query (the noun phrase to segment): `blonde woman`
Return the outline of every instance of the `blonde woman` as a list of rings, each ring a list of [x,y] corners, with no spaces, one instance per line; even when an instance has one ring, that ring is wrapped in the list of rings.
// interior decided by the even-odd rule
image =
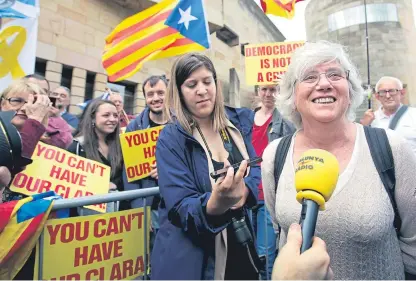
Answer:
[[[23,155],[27,157],[31,157],[37,143],[45,132],[48,124],[48,110],[50,106],[50,101],[48,97],[38,85],[22,80],[18,80],[14,82],[1,93],[1,100],[0,107],[1,111],[15,111],[16,115],[12,120],[12,124],[18,129],[21,135],[23,146]]]
[[[40,141],[46,130],[48,122],[48,111],[50,102],[49,99],[44,92],[38,85],[22,80],[17,80],[4,90],[1,94],[0,111],[15,111],[16,114],[12,120],[12,124],[17,128],[21,136],[22,144],[22,156],[30,158],[35,150],[36,144]],[[13,193],[7,187],[3,194],[3,201],[8,201],[21,198],[21,194]]]

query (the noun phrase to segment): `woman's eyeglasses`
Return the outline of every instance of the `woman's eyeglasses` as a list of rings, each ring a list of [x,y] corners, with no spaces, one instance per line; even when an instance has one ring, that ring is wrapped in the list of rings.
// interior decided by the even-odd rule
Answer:
[[[18,106],[22,106],[26,103],[28,102],[25,99],[17,97],[12,97],[10,98],[2,98],[6,100],[10,103],[10,105],[17,107]]]
[[[348,80],[349,76],[349,71],[343,72],[345,71],[339,70],[329,70],[331,71],[320,73],[313,73],[307,74],[301,79],[300,80],[301,83],[307,84],[313,86],[317,84],[320,80],[322,75],[324,74],[327,80],[331,83],[335,83],[341,80],[346,79]]]

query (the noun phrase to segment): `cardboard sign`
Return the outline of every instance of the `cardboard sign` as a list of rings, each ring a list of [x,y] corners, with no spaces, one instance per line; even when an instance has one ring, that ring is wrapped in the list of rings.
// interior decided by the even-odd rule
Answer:
[[[15,176],[10,187],[12,191],[28,195],[41,193],[52,190],[64,198],[73,198],[108,193],[110,180],[110,167],[98,162],[81,157],[59,148],[40,142],[39,141],[32,156],[33,163],[27,166],[25,170]],[[84,207],[100,212],[106,212],[106,204],[86,206]]]
[[[145,227],[144,222],[144,207],[125,211],[81,217],[49,220],[44,229],[43,243],[37,246],[42,246],[43,256],[42,265],[42,276],[39,276],[39,255],[36,256],[35,267],[35,280],[50,280],[131,280],[143,275],[145,270],[144,261],[144,231],[150,232],[150,220]],[[150,219],[150,208],[147,206],[147,212]],[[145,242],[149,247],[149,239]]]
[[[155,159],[156,143],[159,135],[164,126],[158,126],[152,128],[121,134],[120,139],[124,162],[128,181],[130,182],[144,178],[148,176],[152,169],[152,165],[154,165],[156,160]]]
[[[290,62],[293,51],[299,47],[304,46],[304,41],[297,41],[295,42],[285,42],[262,44],[250,44],[245,46],[245,62],[246,84],[251,85],[263,85],[278,84],[278,81],[286,71]]]

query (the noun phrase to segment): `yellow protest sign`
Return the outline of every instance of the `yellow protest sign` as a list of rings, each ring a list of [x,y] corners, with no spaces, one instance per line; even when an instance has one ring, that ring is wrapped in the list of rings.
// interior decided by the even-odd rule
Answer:
[[[120,139],[124,161],[128,181],[130,182],[147,177],[152,169],[152,166],[155,162],[156,143],[159,135],[164,126],[158,126],[152,128],[121,134]]]
[[[304,45],[304,41],[295,41],[293,42],[285,42],[262,44],[250,44],[245,46],[245,62],[246,84],[251,85],[264,85],[277,83],[281,75],[285,73],[290,62],[292,53],[295,49]]]
[[[110,167],[98,162],[75,155],[65,150],[39,142],[32,156],[33,163],[27,166],[25,170],[15,176],[10,187],[12,191],[28,195],[41,193],[52,190],[64,198],[73,198],[108,193],[110,180]],[[106,212],[106,204],[86,206],[84,207],[101,212]]]
[[[43,254],[40,273],[39,270],[39,255],[36,256],[34,280],[131,280],[143,275],[145,270],[144,261],[144,230],[149,234],[150,220],[145,227],[144,222],[144,207],[120,212],[62,219],[55,219],[47,221],[44,232],[43,243],[38,244]],[[151,210],[147,206],[147,212],[149,219]],[[149,240],[146,240],[147,249],[149,249]]]

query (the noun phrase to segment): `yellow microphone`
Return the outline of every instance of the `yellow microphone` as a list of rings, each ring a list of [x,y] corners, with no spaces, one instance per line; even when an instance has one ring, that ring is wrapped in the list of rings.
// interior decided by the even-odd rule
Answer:
[[[311,247],[317,221],[318,211],[321,210],[325,210],[325,204],[330,198],[336,186],[339,175],[339,164],[335,156],[327,151],[319,149],[312,149],[303,153],[297,164],[295,172],[295,185],[297,193],[296,198],[298,202],[302,204],[302,208],[300,222],[302,229],[302,239],[303,237],[301,252],[302,253]]]

